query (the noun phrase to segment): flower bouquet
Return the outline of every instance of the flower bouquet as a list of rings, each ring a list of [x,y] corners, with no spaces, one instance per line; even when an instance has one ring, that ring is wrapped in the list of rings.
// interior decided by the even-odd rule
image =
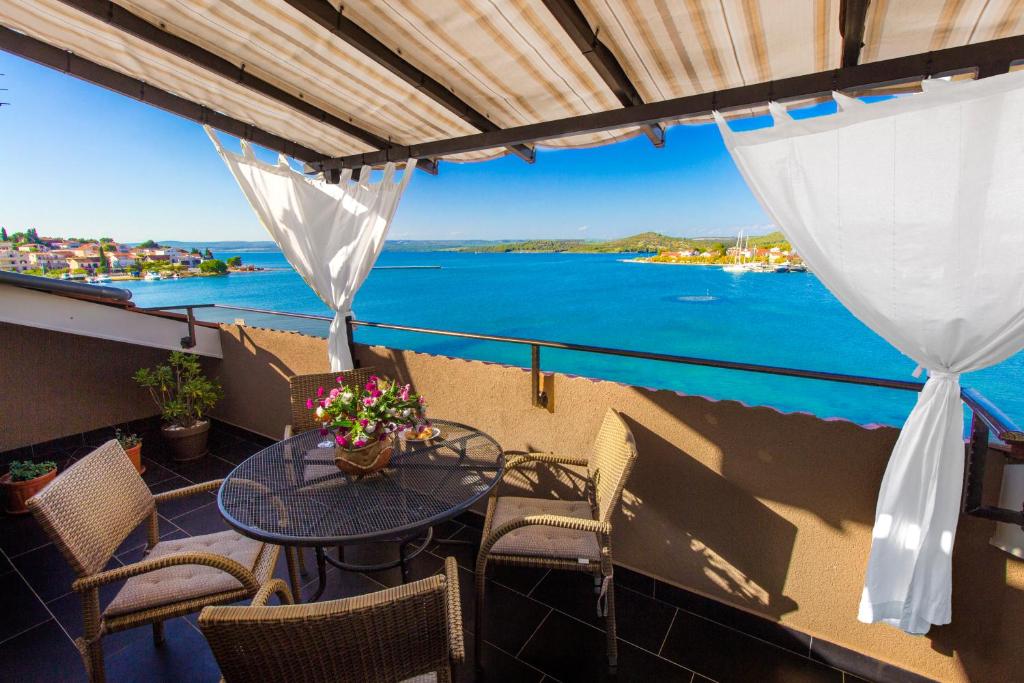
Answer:
[[[408,385],[400,385],[396,382],[384,380],[374,375],[362,388],[343,385],[344,377],[338,377],[339,387],[328,390],[320,386],[316,397],[307,399],[306,407],[313,411],[317,421],[322,424],[321,435],[332,435],[335,446],[335,461],[340,470],[350,474],[365,475],[379,470],[388,465],[393,449],[393,438],[404,430],[421,427],[425,423],[423,398],[413,393]]]

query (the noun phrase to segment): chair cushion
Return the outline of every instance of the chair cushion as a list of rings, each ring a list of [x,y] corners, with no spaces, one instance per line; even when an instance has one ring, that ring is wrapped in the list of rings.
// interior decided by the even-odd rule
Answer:
[[[532,525],[519,528],[505,535],[492,546],[491,553],[563,559],[584,559],[590,561],[600,561],[600,547],[596,533],[539,525]],[[589,520],[594,518],[589,502],[502,496],[497,499],[490,530],[494,530],[511,521],[532,515],[550,514]]]
[[[234,577],[219,569],[202,565],[189,564],[169,567],[129,578],[102,615],[106,618],[225,592],[242,589],[242,584]],[[224,556],[232,559],[248,569],[253,570],[263,547],[263,543],[243,536],[230,529],[219,533],[160,542],[148,553],[145,559],[154,559],[175,553],[190,552],[203,552]]]

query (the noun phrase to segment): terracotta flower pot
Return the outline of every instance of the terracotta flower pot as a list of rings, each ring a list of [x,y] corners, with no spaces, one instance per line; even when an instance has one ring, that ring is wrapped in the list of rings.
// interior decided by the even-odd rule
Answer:
[[[360,476],[374,473],[384,468],[389,464],[393,449],[393,445],[391,439],[380,440],[358,449],[350,449],[339,446],[335,446],[335,463],[339,469],[348,474]]]
[[[6,494],[6,502],[5,509],[7,513],[16,515],[28,513],[26,501],[40,491],[57,476],[57,470],[53,469],[45,474],[27,481],[12,481],[9,472],[0,477],[0,482]]]
[[[197,459],[207,454],[207,441],[210,424],[210,420],[203,420],[190,427],[184,428],[171,425],[165,425],[161,427],[162,435],[171,443],[173,460],[184,461]]]
[[[145,473],[145,468],[141,462],[141,452],[142,444],[141,441],[134,446],[128,449],[124,449],[137,471],[141,474]]]

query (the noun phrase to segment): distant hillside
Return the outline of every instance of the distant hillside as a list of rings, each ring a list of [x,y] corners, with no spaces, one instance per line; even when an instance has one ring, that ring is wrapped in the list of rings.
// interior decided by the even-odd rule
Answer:
[[[475,251],[481,248],[507,243],[507,240],[387,240],[384,247],[384,251],[399,252],[457,251]]]
[[[273,241],[193,241],[158,240],[159,245],[189,250],[193,248],[204,250],[208,248],[212,251],[231,252],[264,251],[279,249]]]
[[[463,248],[459,251],[490,252],[498,253],[513,252],[608,253],[654,253],[692,248],[704,249],[716,244],[733,244],[736,238],[704,238],[696,239],[672,237],[655,232],[645,232],[633,236],[606,241],[571,239],[560,240],[556,239],[513,242],[481,247]]]
[[[749,245],[753,247],[763,247],[768,248],[781,245],[789,242],[781,231],[776,231],[760,236],[751,236],[749,239]]]

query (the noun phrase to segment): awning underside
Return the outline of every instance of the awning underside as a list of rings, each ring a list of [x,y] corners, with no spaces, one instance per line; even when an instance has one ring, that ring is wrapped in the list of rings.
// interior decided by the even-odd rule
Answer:
[[[115,4],[90,0],[6,0],[0,4],[1,25],[331,157],[359,154],[391,145],[409,145],[565,118],[833,69],[844,65],[839,0],[576,0],[519,0],[510,3],[487,0],[350,0],[339,14],[337,0],[120,0]],[[913,1],[871,0],[862,16],[863,43],[858,59],[864,63],[1024,34],[1024,13],[1018,0]],[[591,132],[542,141],[549,147],[583,147],[609,143],[645,133],[657,142],[657,132],[647,127]],[[442,157],[450,161],[479,161],[512,152],[528,157],[530,149],[521,146],[460,153]],[[266,85],[279,90],[286,97],[268,95]],[[172,50],[159,43],[168,39],[177,41]],[[448,91],[439,94],[424,78]],[[209,55],[223,61],[211,69]],[[847,0],[847,13],[861,4]],[[370,49],[358,31],[370,35]],[[138,26],[153,28],[140,37]],[[251,78],[265,85],[254,89]]]

